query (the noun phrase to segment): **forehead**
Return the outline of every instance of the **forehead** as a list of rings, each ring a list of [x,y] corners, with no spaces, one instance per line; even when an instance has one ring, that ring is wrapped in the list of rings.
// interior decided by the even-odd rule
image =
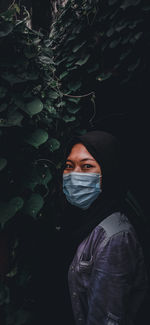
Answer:
[[[68,159],[72,160],[76,160],[79,159],[77,160],[86,159],[84,158],[95,160],[94,157],[90,154],[86,148],[82,143],[77,143],[79,144],[75,144],[72,148],[67,158]]]

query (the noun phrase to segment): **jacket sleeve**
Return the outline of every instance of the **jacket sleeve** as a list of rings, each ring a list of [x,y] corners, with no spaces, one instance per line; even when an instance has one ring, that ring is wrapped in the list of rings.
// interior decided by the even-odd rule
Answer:
[[[88,295],[88,314],[86,322],[86,325],[121,325],[130,324],[130,320],[134,318],[134,314],[137,310],[143,299],[145,292],[145,288],[147,283],[147,279],[144,264],[142,251],[140,246],[132,233],[124,231],[112,236],[108,241],[103,249],[98,251],[96,259],[93,267]]]

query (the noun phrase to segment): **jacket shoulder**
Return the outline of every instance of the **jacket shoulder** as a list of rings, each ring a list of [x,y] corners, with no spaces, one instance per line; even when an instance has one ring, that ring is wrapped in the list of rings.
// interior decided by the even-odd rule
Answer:
[[[128,231],[132,230],[133,232],[133,227],[130,222],[126,215],[120,212],[115,212],[110,215],[101,222],[99,223],[98,227],[102,227],[106,233],[107,237],[111,237],[116,234],[123,231]]]

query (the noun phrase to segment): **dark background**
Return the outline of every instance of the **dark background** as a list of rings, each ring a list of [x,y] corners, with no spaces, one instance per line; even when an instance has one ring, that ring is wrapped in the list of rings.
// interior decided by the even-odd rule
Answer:
[[[143,226],[143,238],[146,229],[147,235],[144,248],[148,266],[149,262],[148,256],[150,244],[149,191],[149,167],[150,163],[149,152],[149,111],[150,103],[149,80],[149,59],[147,53],[147,66],[143,73],[135,78],[133,84],[120,85],[117,79],[105,81],[100,87],[98,82],[94,84],[96,99],[96,117],[91,126],[85,109],[85,126],[92,130],[96,128],[111,132],[116,135],[124,147],[125,156],[129,187],[140,205],[146,218],[146,224],[141,220],[141,229]],[[44,325],[53,323],[57,325],[62,323],[70,325],[73,323],[67,285],[67,273],[68,261],[65,255],[65,248],[62,244],[63,240],[61,233],[55,229],[56,224],[56,216],[51,210],[51,206],[47,203],[45,210],[45,219],[36,223],[28,215],[20,218],[19,214],[12,223],[8,233],[17,233],[21,239],[19,254],[20,278],[22,275],[22,265],[29,265],[32,269],[33,279],[29,286],[20,289],[19,285],[10,280],[8,284],[13,294],[14,309],[22,307],[19,301],[24,301],[28,295],[37,299],[33,315],[33,320],[28,322],[27,325],[31,325],[35,324]],[[54,14],[52,3],[47,1],[23,1],[27,6],[28,10],[33,9],[32,26],[37,30],[41,29],[48,35],[52,17]],[[138,314],[136,325],[140,325],[145,322],[148,314],[148,298],[142,307],[142,311]],[[32,301],[28,301],[26,307],[27,309],[33,308]],[[89,107],[89,117],[91,117],[91,107]],[[144,48],[146,54],[147,47]],[[92,89],[92,81],[90,85]]]

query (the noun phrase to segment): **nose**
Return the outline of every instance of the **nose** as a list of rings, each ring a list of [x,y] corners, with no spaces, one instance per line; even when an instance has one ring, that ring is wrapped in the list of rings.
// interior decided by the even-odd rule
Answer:
[[[75,166],[73,171],[76,172],[81,172],[82,171],[80,166],[77,165]]]

